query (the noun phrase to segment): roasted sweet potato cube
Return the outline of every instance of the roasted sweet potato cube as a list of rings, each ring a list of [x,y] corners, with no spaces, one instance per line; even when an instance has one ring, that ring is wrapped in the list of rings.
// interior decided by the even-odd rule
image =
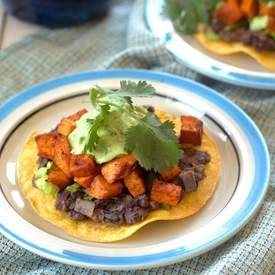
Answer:
[[[86,154],[78,155],[74,155],[74,153],[71,157],[70,162],[70,173],[75,177],[95,176],[95,175],[99,174],[98,172],[99,168],[94,159],[91,155]]]
[[[89,188],[92,182],[95,177],[94,175],[90,175],[92,176],[78,177],[74,177],[74,181],[80,185],[81,186],[85,188]]]
[[[172,180],[180,174],[181,170],[178,165],[174,165],[170,170],[162,172],[161,174],[161,178],[165,181],[170,181]]]
[[[61,134],[65,136],[68,136],[76,127],[76,123],[72,120],[67,118],[63,118],[59,124],[58,123],[57,129],[57,133]]]
[[[269,3],[260,3],[260,12],[259,10],[260,15],[266,16],[265,15],[273,17],[275,17],[275,6],[269,5],[267,4]]]
[[[69,119],[75,121],[79,120],[81,117],[83,115],[88,112],[88,110],[84,108],[79,111],[67,117]]]
[[[139,168],[137,168],[130,173],[130,174],[125,177],[124,178],[124,184],[127,188],[133,197],[136,197],[146,192],[145,184],[144,181],[142,173]]]
[[[57,166],[55,165],[49,170],[48,175],[48,181],[56,185],[60,188],[63,189],[68,185],[71,183],[71,178],[67,177],[66,174]]]
[[[201,145],[203,133],[203,122],[197,118],[192,116],[181,116],[181,126],[180,141],[182,144],[186,144]]]
[[[54,161],[57,166],[70,178],[72,177],[70,171],[70,164],[71,152],[71,148],[67,137],[60,134],[58,134],[57,137],[55,147],[55,152]]]
[[[274,32],[275,34],[275,15],[274,17],[271,17],[269,18],[269,22],[267,28],[270,32]]]
[[[178,204],[181,198],[182,188],[181,186],[171,183],[167,183],[157,179],[153,183],[151,193],[151,200],[155,201],[160,203],[167,204],[174,206]]]
[[[113,160],[107,163],[102,166],[101,172],[105,179],[110,183],[116,182],[117,181],[121,179],[130,174],[136,163],[136,160],[132,154],[127,155],[116,158]]]
[[[37,145],[38,152],[38,156],[44,158],[45,158],[53,160],[54,159],[55,151],[56,138],[57,138],[55,134],[53,133],[46,133],[44,134],[40,134],[36,136],[35,137],[35,141]]]
[[[243,16],[243,14],[240,7],[234,2],[236,1],[228,1],[230,2],[225,2],[215,11],[214,16],[217,18],[226,25],[229,25],[234,24],[240,21],[240,20]]]
[[[258,11],[258,1],[256,0],[242,0],[240,6],[241,10],[246,17],[250,18],[256,16]]]
[[[91,186],[85,191],[91,196],[96,198],[97,199],[109,199],[118,195],[122,192],[123,188],[123,184],[120,182],[115,182],[111,184],[107,182],[105,178],[101,175],[97,175],[92,182]]]

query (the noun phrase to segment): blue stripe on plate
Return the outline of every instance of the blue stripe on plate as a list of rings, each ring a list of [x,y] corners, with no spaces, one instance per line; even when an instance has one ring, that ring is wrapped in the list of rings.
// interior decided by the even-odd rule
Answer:
[[[246,201],[238,213],[234,216],[221,228],[216,233],[215,237],[198,246],[185,248],[183,247],[165,252],[133,257],[110,257],[90,255],[64,250],[62,254],[51,251],[36,244],[26,241],[21,237],[14,234],[11,230],[0,224],[0,231],[17,243],[41,255],[61,261],[69,261],[73,264],[80,264],[93,266],[118,267],[155,265],[183,260],[207,251],[228,239],[240,229],[252,216],[255,213],[263,199],[268,186],[268,181],[270,169],[268,150],[262,135],[251,119],[237,106],[223,96],[213,90],[193,81],[182,78],[165,73],[160,73],[143,70],[108,70],[106,71],[98,71],[86,72],[54,79],[30,88],[21,93],[10,100],[0,107],[0,119],[4,120],[8,115],[30,99],[55,88],[68,84],[76,83],[82,81],[112,78],[126,79],[131,78],[162,82],[176,87],[188,90],[210,101],[223,109],[239,125],[246,135],[252,147],[255,160],[255,175],[252,188]]]
[[[174,31],[162,29],[159,29],[159,21],[155,19],[156,12],[163,11],[164,1],[154,1],[152,5],[149,3],[153,0],[146,0],[144,15],[145,13],[145,21],[148,28],[152,32],[161,39],[162,39],[168,50],[179,62],[194,70],[207,76],[219,80],[233,84],[247,87],[271,90],[275,90],[275,74],[272,76],[266,76],[247,74],[235,71],[233,66],[223,67],[223,63],[220,62],[219,66],[211,64],[203,64],[204,66],[200,63],[194,63],[192,56],[187,56],[184,50],[180,51],[178,50],[183,48],[183,46],[180,39],[176,39],[174,38],[180,36]],[[161,14],[160,17],[165,19]],[[154,31],[157,27],[157,32]],[[231,71],[228,69],[231,68]]]

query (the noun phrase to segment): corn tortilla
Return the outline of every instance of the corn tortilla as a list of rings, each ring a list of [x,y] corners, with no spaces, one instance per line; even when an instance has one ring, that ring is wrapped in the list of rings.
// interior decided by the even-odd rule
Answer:
[[[205,32],[199,31],[195,36],[198,41],[207,49],[218,55],[228,55],[236,53],[243,53],[247,54],[253,58],[260,64],[264,67],[270,70],[275,71],[275,51],[263,51],[265,52],[258,51],[252,47],[247,46],[239,42],[226,42],[221,40],[213,41],[208,39],[204,33]]]
[[[26,143],[19,157],[18,166],[18,172],[19,184],[21,191],[26,199],[30,202],[35,211],[43,218],[62,229],[69,234],[77,238],[88,241],[101,242],[112,242],[124,239],[132,235],[139,229],[149,223],[160,220],[175,220],[184,218],[194,214],[200,210],[212,196],[214,192],[219,179],[220,169],[220,158],[214,141],[206,134],[204,134],[202,145],[195,148],[207,151],[211,156],[211,162],[205,166],[206,178],[200,182],[197,191],[184,194],[181,202],[176,206],[169,209],[160,209],[150,212],[146,219],[133,225],[113,225],[97,223],[90,220],[78,221],[71,220],[65,212],[55,209],[55,198],[42,192],[33,186],[32,181],[33,174],[37,168],[37,150],[34,138],[37,133],[33,133]],[[176,126],[176,132],[179,133],[180,121],[178,117],[170,116],[166,113],[162,111],[157,113],[161,120],[173,120]]]

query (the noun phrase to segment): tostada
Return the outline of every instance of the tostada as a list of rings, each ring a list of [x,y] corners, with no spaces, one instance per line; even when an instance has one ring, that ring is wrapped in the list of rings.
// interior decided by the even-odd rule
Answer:
[[[121,87],[115,91],[98,86],[92,88],[89,95],[92,110],[82,109],[62,119],[47,133],[34,132],[27,141],[19,157],[18,174],[20,190],[38,214],[43,218],[79,239],[98,242],[113,242],[129,237],[140,228],[151,222],[159,220],[176,220],[192,215],[199,211],[213,195],[220,176],[220,157],[215,143],[203,129],[203,122],[198,118],[184,114],[180,116],[171,115],[164,111],[156,109],[151,106],[139,106],[133,103],[132,97],[152,97],[156,90],[144,81],[135,82],[129,81],[121,81]]]
[[[263,66],[271,70],[275,70],[275,1],[271,0],[174,0],[165,0],[165,11],[173,22],[176,29],[181,33],[193,35],[204,47],[213,52],[220,55],[227,55],[241,52],[249,55],[256,60]]]

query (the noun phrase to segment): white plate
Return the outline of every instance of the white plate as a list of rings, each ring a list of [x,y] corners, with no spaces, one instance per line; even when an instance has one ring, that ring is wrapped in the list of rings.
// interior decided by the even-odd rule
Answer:
[[[145,11],[145,19],[148,27],[155,35],[161,39],[171,54],[173,54],[178,61],[190,68],[207,76],[233,84],[254,88],[271,90],[275,90],[275,73],[270,70],[264,68],[251,57],[244,54],[234,54],[226,56],[217,55],[209,51],[200,45],[200,43],[194,38],[192,36],[182,35],[176,32],[170,19],[164,15],[164,0],[154,1],[156,0],[146,0]]]
[[[167,74],[138,70],[112,70],[82,73],[55,79],[28,89],[15,97],[0,108],[0,182],[1,186],[0,199],[0,231],[11,240],[33,252],[53,260],[74,265],[102,269],[131,269],[153,267],[181,261],[203,253],[225,241],[239,230],[255,212],[263,199],[267,186],[269,171],[269,157],[263,137],[252,121],[234,104],[209,88],[188,80]],[[82,102],[90,88],[96,84],[112,88],[119,88],[119,81],[124,79],[146,80],[156,87],[157,95],[150,99],[138,99],[138,103],[158,106],[174,114],[190,113],[199,117],[204,121],[206,131],[215,139],[222,158],[222,175],[215,194],[203,209],[193,216],[184,220],[155,222],[146,226],[131,237],[120,242],[105,244],[81,241],[72,237],[53,225],[40,218],[21,195],[16,181],[15,172],[18,155],[27,137],[35,130],[49,131],[62,117],[83,107]]]

